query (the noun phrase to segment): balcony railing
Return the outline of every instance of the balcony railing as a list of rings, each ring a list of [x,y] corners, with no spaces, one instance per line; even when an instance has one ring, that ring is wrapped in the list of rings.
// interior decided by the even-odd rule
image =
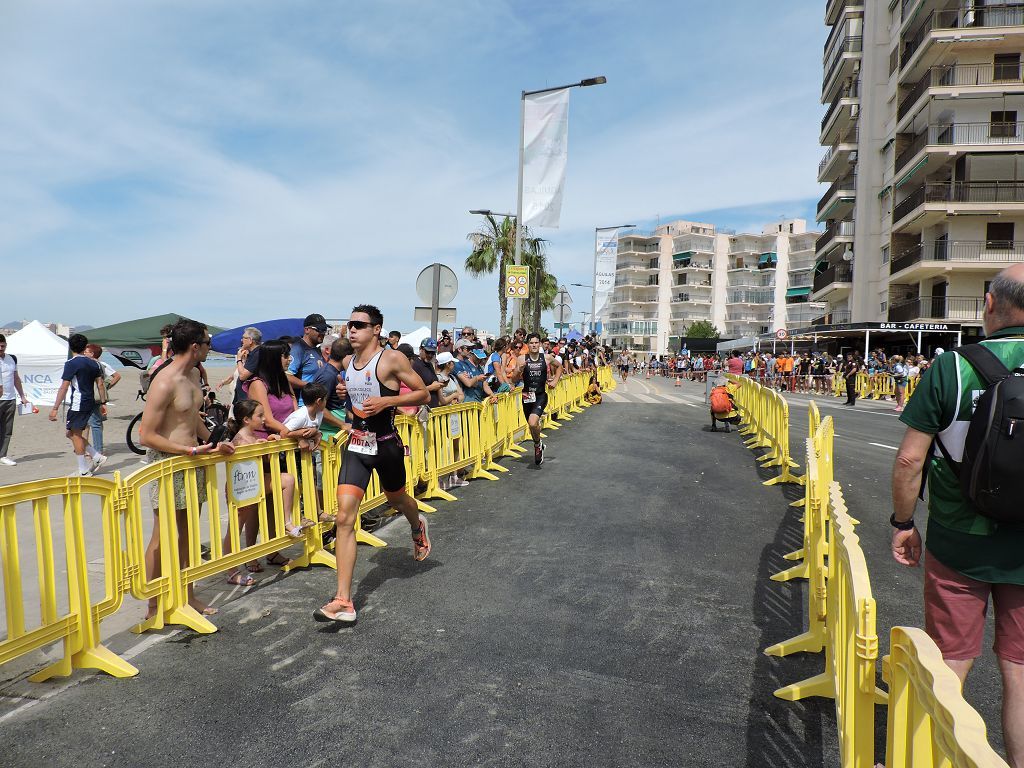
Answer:
[[[986,181],[982,182],[942,182],[928,183],[917,188],[904,200],[895,206],[893,213],[893,222],[899,221],[922,204],[929,203],[1024,203],[1024,182],[1006,181]]]
[[[890,262],[890,274],[894,274],[910,266],[924,261],[973,263],[984,262],[1008,263],[1024,261],[1024,241],[959,241],[939,240],[920,243],[902,252]]]
[[[798,272],[802,270],[806,270],[812,268],[815,263],[815,258],[812,250],[811,255],[804,257],[794,257],[791,252],[789,260],[789,269],[790,273]]]
[[[848,283],[852,282],[852,265],[848,264],[832,265],[823,272],[815,275],[813,281],[813,292],[817,292],[834,283]]]
[[[855,232],[855,223],[852,221],[841,221],[843,222],[833,223],[828,226],[822,235],[817,238],[815,245],[816,252],[820,252],[837,237],[853,237]]]
[[[985,303],[983,297],[935,296],[914,298],[889,305],[888,318],[890,322],[905,322],[919,319],[934,320],[972,321],[977,322],[981,321]]]
[[[837,192],[841,190],[855,190],[856,186],[856,173],[854,172],[837,181],[832,184],[818,202],[817,208],[819,214],[826,202]]]
[[[832,325],[850,323],[852,320],[852,313],[848,310],[834,310],[820,315],[812,321],[812,325]]]
[[[839,145],[846,144],[857,144],[859,135],[857,124],[847,128],[841,135],[834,144],[829,147],[819,164],[818,169],[818,175],[820,176],[833,157],[838,151]]]
[[[895,162],[895,168],[897,172],[927,145],[949,146],[968,145],[981,145],[998,146],[1018,144],[1024,144],[1024,122],[972,122],[970,123],[954,123],[930,125],[915,137],[911,145],[898,155]]]
[[[900,68],[904,68],[914,55],[929,33],[936,30],[957,29],[972,29],[1024,25],[1024,4],[998,5],[979,7],[972,4],[958,9],[935,11],[930,14],[918,30],[904,40]]]
[[[906,94],[900,102],[898,109],[898,120],[910,113],[915,105],[930,87],[965,87],[995,85],[1019,85],[1022,81],[1022,68],[1019,62],[1008,64],[954,64],[931,67],[925,74]]]
[[[812,286],[813,282],[813,275],[809,272],[791,275],[788,281],[788,285],[790,288],[799,287],[805,287]]]
[[[862,50],[863,37],[857,36],[847,38],[838,48],[834,58],[827,70],[823,82],[827,85],[831,80],[833,75],[840,65],[843,59],[843,54],[850,53],[860,53]]]
[[[841,99],[854,98],[859,97],[859,80],[855,80],[843,86],[843,87],[832,102],[821,122],[821,130],[824,131],[841,104]]]

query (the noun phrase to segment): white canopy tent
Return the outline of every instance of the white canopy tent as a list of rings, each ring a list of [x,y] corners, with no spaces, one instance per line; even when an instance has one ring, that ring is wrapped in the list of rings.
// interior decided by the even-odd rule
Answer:
[[[430,337],[430,328],[427,326],[421,326],[420,328],[400,337],[400,343],[407,343],[411,345],[414,351],[418,352],[420,344],[423,340]]]
[[[18,370],[25,394],[35,406],[53,406],[60,384],[64,365],[68,358],[68,342],[55,334],[37,321],[33,321],[7,338],[7,354],[14,355],[18,361]]]

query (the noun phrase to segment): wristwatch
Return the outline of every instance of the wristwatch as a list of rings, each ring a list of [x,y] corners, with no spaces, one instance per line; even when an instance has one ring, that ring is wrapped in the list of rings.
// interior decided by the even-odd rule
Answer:
[[[895,515],[893,512],[890,516],[889,521],[892,527],[902,531],[907,531],[915,528],[914,518],[902,522],[895,520]]]

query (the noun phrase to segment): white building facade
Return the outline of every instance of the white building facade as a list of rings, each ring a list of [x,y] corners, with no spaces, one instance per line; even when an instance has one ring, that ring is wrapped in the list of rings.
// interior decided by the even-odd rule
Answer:
[[[818,181],[830,184],[816,212],[825,229],[815,248],[817,264],[812,299],[827,302],[827,315],[832,323],[881,321],[960,324],[967,336],[980,333],[984,294],[991,277],[1010,263],[1024,259],[1024,238],[1017,240],[1024,222],[1024,93],[1020,58],[1024,49],[1024,4],[999,0],[897,0],[887,3],[866,3],[861,0],[830,0],[826,6],[826,24],[832,28],[824,49],[822,102],[827,105],[819,140],[828,148],[819,166]]]
[[[817,232],[808,232],[805,220],[794,218],[766,226],[761,234],[734,234],[717,230],[713,224],[678,221],[663,225],[648,233],[626,232],[619,235],[615,285],[602,318],[603,338],[614,347],[666,355],[679,349],[681,340],[695,321],[707,321],[716,327],[726,339],[772,332],[780,328],[804,326],[821,319],[827,305],[808,301],[812,288]]]

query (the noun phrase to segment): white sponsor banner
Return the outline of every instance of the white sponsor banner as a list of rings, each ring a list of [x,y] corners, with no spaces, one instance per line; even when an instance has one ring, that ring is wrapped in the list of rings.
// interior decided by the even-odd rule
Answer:
[[[616,266],[618,229],[612,230],[603,230],[597,233],[595,247],[596,251],[595,262],[594,288],[595,294],[595,322],[601,317],[607,305],[614,286]]]
[[[524,106],[523,189],[522,193],[523,221],[526,226],[558,228],[564,187],[567,152],[569,89],[562,89],[557,91],[527,96]]]
[[[30,366],[24,366],[18,365],[18,372],[22,382],[24,394],[31,403],[37,406],[52,407],[56,401],[56,397],[62,381],[63,366],[56,368],[41,368]]]

